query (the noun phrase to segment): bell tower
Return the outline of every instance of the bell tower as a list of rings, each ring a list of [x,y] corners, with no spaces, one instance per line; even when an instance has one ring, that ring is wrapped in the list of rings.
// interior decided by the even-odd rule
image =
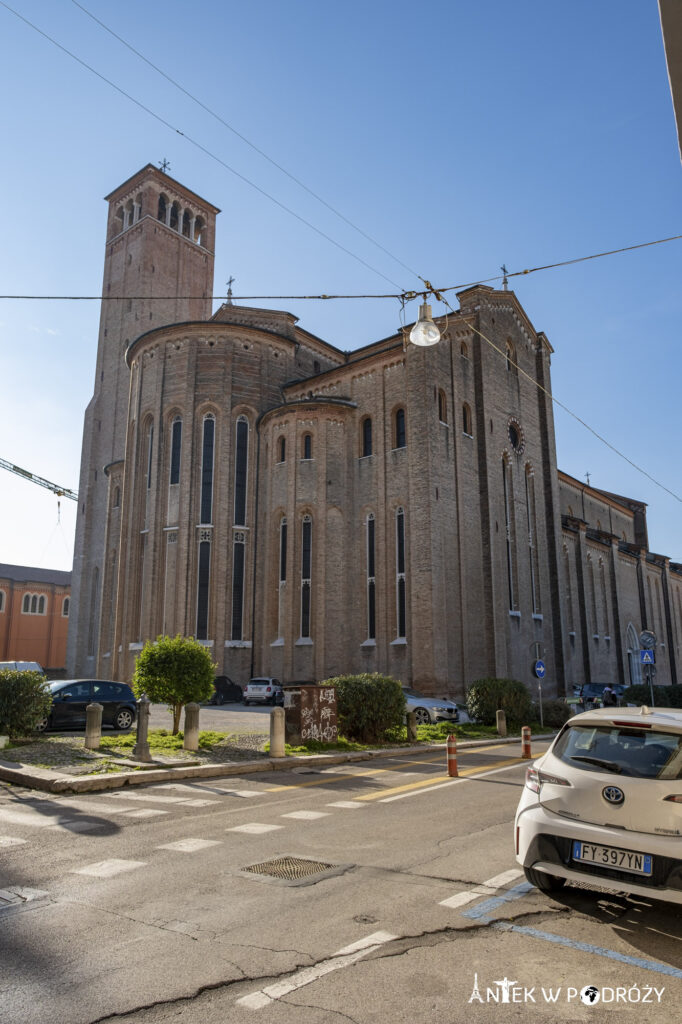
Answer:
[[[101,312],[93,397],[85,412],[79,487],[79,502],[72,581],[72,595],[67,652],[67,672],[74,677],[93,674],[97,662],[105,560],[114,557],[119,538],[107,537],[109,491],[107,467],[124,462],[130,374],[124,356],[129,344],[148,330],[172,323],[207,320],[210,316],[214,266],[215,220],[219,210],[150,163],[109,194]]]

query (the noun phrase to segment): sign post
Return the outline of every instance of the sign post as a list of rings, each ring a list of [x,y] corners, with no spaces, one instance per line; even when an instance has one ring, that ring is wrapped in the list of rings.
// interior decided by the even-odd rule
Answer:
[[[539,713],[541,728],[544,728],[542,701],[542,687],[541,682],[544,678],[546,673],[546,668],[545,663],[539,659],[534,662],[533,671],[538,681]]]
[[[645,630],[640,633],[639,639],[640,641],[640,662],[645,668],[650,691],[650,696],[651,706],[655,707],[655,700],[653,688],[653,676],[655,672],[655,654],[656,636],[654,632],[649,630]]]

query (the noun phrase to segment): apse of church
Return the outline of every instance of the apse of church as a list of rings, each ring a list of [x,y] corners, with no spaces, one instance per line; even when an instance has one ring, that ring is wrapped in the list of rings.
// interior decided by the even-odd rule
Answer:
[[[211,316],[215,208],[149,164],[111,195],[104,274],[104,294],[135,296],[103,303],[94,396],[86,412],[74,578],[79,607],[69,637],[70,672],[129,680],[143,642],[162,633],[192,635],[208,646],[219,671],[243,685],[253,673],[293,680],[317,680],[344,672],[387,672],[426,692],[459,695],[473,679],[492,675],[519,678],[533,686],[536,660],[546,663],[546,693],[565,691],[564,665],[586,665],[581,646],[567,635],[567,589],[575,574],[570,521],[562,513],[552,414],[549,341],[536,332],[513,292],[478,286],[459,293],[460,311],[439,322],[444,338],[430,350],[407,345],[401,333],[346,354],[306,331],[289,312],[234,306],[230,298]],[[614,584],[597,573],[598,600]]]

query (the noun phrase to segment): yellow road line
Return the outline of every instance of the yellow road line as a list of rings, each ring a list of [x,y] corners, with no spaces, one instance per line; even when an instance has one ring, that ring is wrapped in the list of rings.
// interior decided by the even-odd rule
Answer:
[[[352,773],[347,773],[331,774],[323,779],[318,779],[300,783],[279,785],[270,787],[265,791],[272,792],[279,792],[284,790],[310,787],[323,785],[355,778],[361,778],[383,773],[400,771],[399,767],[392,767],[390,768],[377,768],[369,769]]]
[[[383,789],[377,792],[353,797],[356,801],[368,801],[382,798],[390,795],[435,785],[449,780],[451,776],[443,775],[407,784],[389,789]],[[459,777],[464,777],[478,773],[492,771],[504,767],[522,763],[524,759],[520,758],[513,758],[491,764],[472,767],[459,772]]]

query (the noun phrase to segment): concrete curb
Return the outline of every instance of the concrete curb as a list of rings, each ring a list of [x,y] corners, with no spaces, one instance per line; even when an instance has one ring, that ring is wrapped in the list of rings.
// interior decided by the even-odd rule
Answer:
[[[175,766],[88,776],[72,776],[52,770],[19,765],[14,768],[14,762],[0,761],[0,780],[27,787],[53,793],[82,793],[191,778],[204,779],[320,765],[326,766],[388,757],[423,753],[429,751],[446,749],[443,743],[344,753],[290,756],[283,758],[265,758],[253,761],[235,762],[224,764],[186,764]],[[461,741],[458,745],[458,749],[520,743],[520,737]],[[534,740],[550,740],[556,733],[533,736]]]

